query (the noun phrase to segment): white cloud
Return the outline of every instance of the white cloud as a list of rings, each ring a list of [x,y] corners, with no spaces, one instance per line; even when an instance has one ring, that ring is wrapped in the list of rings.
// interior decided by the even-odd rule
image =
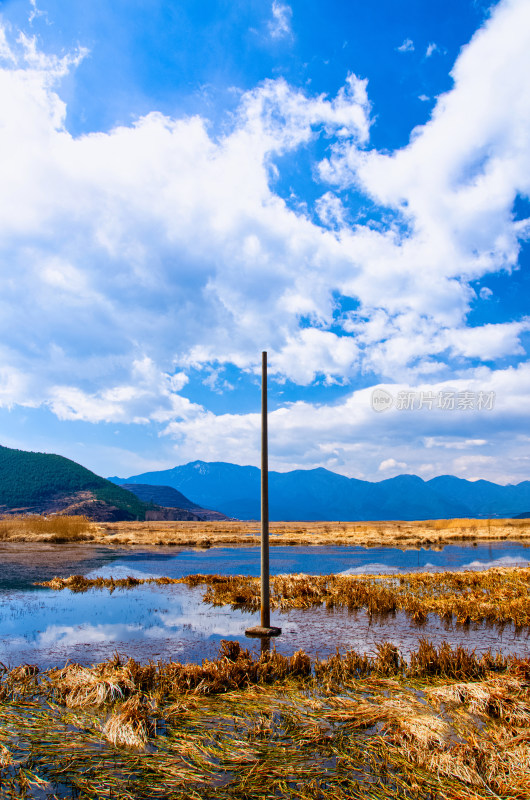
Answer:
[[[333,156],[320,164],[321,176],[341,187],[362,188],[377,202],[393,209],[402,226],[388,227],[385,234],[361,231],[371,251],[361,250],[361,233],[358,229],[347,242],[364,268],[350,278],[348,290],[362,298],[368,319],[381,308],[390,313],[385,330],[393,336],[372,348],[371,359],[376,367],[396,369],[395,346],[402,328],[399,315],[406,312],[405,352],[416,338],[416,358],[441,353],[435,343],[444,339],[457,345],[473,295],[467,281],[498,270],[513,270],[518,260],[520,231],[512,219],[512,204],[517,193],[530,196],[530,90],[524,76],[530,69],[530,9],[527,3],[514,0],[498,4],[489,21],[463,50],[453,69],[454,89],[439,98],[429,123],[415,130],[408,146],[389,155],[337,142]],[[471,357],[472,351],[481,357],[522,353],[518,334],[526,328],[513,326],[485,326],[466,333],[462,354]],[[364,327],[362,320],[352,326],[358,330]],[[484,347],[479,344],[479,336],[485,339]]]
[[[383,413],[375,413],[371,407],[372,387],[354,391],[338,403],[314,405],[306,402],[289,403],[269,413],[270,468],[282,471],[302,467],[311,468],[322,466],[353,477],[378,480],[383,472],[420,474],[426,479],[442,474],[453,474],[467,478],[483,477],[503,483],[528,479],[527,461],[521,460],[527,453],[528,441],[513,434],[513,430],[526,430],[530,424],[530,411],[527,400],[530,390],[530,363],[519,367],[495,371],[484,368],[475,369],[450,382],[414,385],[380,385],[395,397],[400,391],[427,392],[495,392],[496,400],[493,409],[467,411],[462,409],[444,410],[436,408],[410,411],[397,410],[396,405]],[[199,459],[210,461],[227,460],[242,464],[259,464],[260,414],[217,414],[203,410],[186,420],[170,422],[164,432],[174,439],[178,463]]]
[[[40,17],[48,17],[46,12],[38,8],[36,0],[30,0],[31,11],[27,20],[32,24],[34,20]]]
[[[344,227],[346,215],[346,211],[340,198],[332,192],[327,192],[316,200],[315,207],[316,211],[320,219],[325,226],[334,227]]]
[[[290,38],[292,35],[291,23],[292,17],[292,10],[289,5],[278,0],[273,0],[272,7],[272,14],[273,20],[269,24],[269,28],[270,34],[273,39]]]
[[[319,375],[326,375],[330,381],[329,373],[350,376],[354,373],[358,357],[358,348],[354,340],[350,337],[340,337],[329,331],[317,330],[313,328],[304,328],[296,336],[286,342],[281,352],[271,357],[271,369],[282,375],[289,375],[291,379],[304,386],[312,382]],[[300,309],[304,301],[303,297],[293,298],[289,302],[297,303]]]
[[[407,464],[404,462],[398,462],[393,458],[389,458],[384,460],[379,464],[378,471],[382,472],[389,470],[395,471],[394,470],[400,471],[406,468]]]
[[[204,379],[217,387],[228,362],[243,370],[255,371],[262,348],[269,350],[271,371],[279,380],[341,382],[360,375],[402,386],[444,382],[453,374],[455,386],[480,385],[481,371],[469,371],[469,361],[523,357],[522,335],[529,329],[527,320],[468,328],[465,317],[477,296],[469,283],[491,272],[514,269],[528,223],[511,220],[515,194],[530,196],[529,5],[521,0],[504,0],[461,53],[453,69],[454,88],[438,99],[429,123],[414,131],[408,146],[389,154],[370,148],[371,107],[367,81],[351,74],[335,97],[309,95],[278,78],[247,90],[222,134],[212,135],[208,120],[200,116],[173,118],[155,112],[108,132],[75,137],[68,132],[59,82],[84,58],[84,50],[60,58],[42,54],[32,38],[11,39],[0,27],[0,157],[3,179],[0,191],[0,356],[4,378],[0,394],[1,404],[47,405],[62,419],[163,424],[178,439],[182,459],[238,453],[237,460],[256,460],[257,417],[214,414],[180,396],[190,365],[204,369]],[[390,452],[387,442],[377,440],[381,426],[396,445],[395,462],[451,471],[449,448],[431,446],[428,457],[414,457],[410,443],[387,430],[388,423],[358,404],[362,394],[356,393],[339,407],[296,404],[274,412],[279,431],[275,457],[282,468],[301,463],[375,474]],[[275,190],[281,155],[294,157],[319,135],[330,144],[331,156],[319,164],[318,225],[308,211],[291,209]],[[525,371],[485,370],[483,384],[494,387],[500,404],[491,419],[504,421],[521,413]],[[370,223],[351,222],[344,188],[366,193],[377,209]],[[428,415],[417,415],[412,439],[447,435],[442,417],[432,429]],[[478,426],[465,434],[459,421],[455,438],[491,440]],[[273,19],[290,21],[289,6],[274,3]],[[363,465],[353,466],[358,441],[364,441]],[[356,310],[340,312],[340,297],[356,301]],[[377,442],[358,437],[363,424]],[[308,429],[317,444],[307,445]]]
[[[406,38],[400,46],[396,48],[397,51],[402,52],[413,52],[415,48],[414,49],[414,44],[412,40],[410,38]]]
[[[424,441],[425,447],[429,448],[434,447],[441,447],[452,450],[460,450],[483,446],[488,444],[487,439],[463,439],[459,440],[452,437],[435,436],[433,437],[425,437]],[[431,467],[433,465],[425,465]]]
[[[525,351],[520,342],[520,335],[530,329],[530,319],[515,323],[488,324],[471,328],[454,329],[445,333],[441,340],[441,344],[450,347],[456,355],[461,355],[467,358],[479,358],[483,360],[496,360],[505,356],[516,354],[524,355]]]
[[[471,455],[465,455],[455,459],[453,463],[457,474],[471,480],[475,480],[483,476],[485,466],[486,467],[495,464],[495,459],[493,456]]]
[[[162,423],[174,418],[187,419],[194,417],[203,411],[202,407],[189,401],[179,393],[188,381],[187,376],[181,372],[171,375],[158,372],[154,363],[147,358],[133,362],[129,382],[107,387],[97,392],[87,392],[75,386],[63,385],[50,387],[47,403],[60,420],[81,420],[95,423],[100,422],[132,422],[138,424],[146,424],[151,421]]]
[[[244,95],[232,129],[218,142],[209,137],[205,120],[196,117],[173,120],[153,112],[130,126],[74,139],[64,128],[65,107],[55,91],[56,83],[80,55],[58,59],[39,54],[33,41],[25,39],[11,53],[19,68],[0,70],[3,127],[0,134],[6,190],[0,194],[3,276],[2,295],[4,358],[5,367],[27,375],[29,401],[47,402],[62,418],[125,419],[104,394],[108,385],[127,383],[133,360],[156,359],[163,373],[176,357],[185,365],[200,353],[201,361],[230,360],[241,367],[251,367],[266,341],[285,357],[277,362],[289,363],[289,353],[298,337],[298,313],[306,313],[325,324],[333,309],[328,281],[321,269],[329,251],[337,248],[337,237],[291,211],[269,188],[271,158],[311,140],[317,127],[343,139],[367,140],[370,123],[366,84],[351,74],[335,98],[311,97],[290,88],[283,80],[269,81]],[[327,374],[345,364],[340,353],[317,367]],[[15,346],[21,317],[32,323],[24,325],[25,346]],[[75,384],[81,380],[93,384],[89,390]],[[18,393],[5,401],[20,402]]]
[[[432,56],[434,52],[439,52],[439,48],[437,44],[435,43],[429,43],[426,50],[426,58],[428,58]]]

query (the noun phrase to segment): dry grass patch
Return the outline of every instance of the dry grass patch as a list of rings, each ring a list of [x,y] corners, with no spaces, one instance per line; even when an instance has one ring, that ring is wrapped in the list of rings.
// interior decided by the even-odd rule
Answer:
[[[363,608],[373,615],[381,615],[403,610],[417,623],[425,622],[430,612],[451,620],[454,616],[459,623],[486,621],[496,623],[530,624],[530,568],[493,568],[480,571],[431,573],[414,573],[395,575],[316,576],[306,575],[281,575],[270,578],[271,596],[271,608],[283,610],[324,605],[329,609],[346,607],[351,610]],[[260,578],[246,576],[196,575],[180,578],[87,578],[77,575],[35,583],[56,590],[69,589],[78,593],[93,588],[114,590],[118,588],[130,589],[143,584],[169,585],[183,583],[191,587],[206,585],[203,601],[215,606],[230,605],[255,612],[260,606]]]
[[[270,652],[255,658],[234,642],[224,642],[218,659],[197,665],[171,663],[143,665],[116,659],[86,669],[73,665],[40,674],[18,673],[11,679],[39,681],[16,701],[0,701],[0,777],[3,796],[21,798],[40,788],[50,798],[63,797],[66,791],[79,800],[94,798],[189,800],[280,798],[347,800],[484,800],[493,797],[526,799],[529,795],[529,662],[513,657],[498,660],[433,648],[440,667],[459,676],[456,681],[434,675],[427,662],[434,652],[427,641],[412,664],[390,645],[382,645],[372,660],[353,652],[313,664],[303,652],[289,659]],[[59,783],[62,794],[53,793]]]
[[[454,617],[461,623],[485,620],[492,622],[512,622],[517,625],[528,625],[530,621],[530,568],[497,568],[480,571],[431,573],[412,573],[393,576],[382,575],[348,576],[335,575],[321,576],[300,575],[272,576],[271,581],[271,607],[283,610],[324,605],[328,608],[345,607],[351,610],[365,608],[371,614],[386,614],[401,610],[406,612],[418,623],[425,622],[430,611],[448,619]],[[203,601],[216,605],[230,605],[256,611],[260,604],[260,579],[244,576],[192,575],[182,580],[191,586],[206,585]]]
[[[452,542],[468,542],[514,540],[530,542],[530,520],[498,519],[485,520],[469,519],[448,520],[349,522],[271,522],[270,545],[340,545],[373,547],[390,546],[406,549],[425,547],[439,549]],[[259,524],[251,521],[229,521],[204,522],[136,522],[98,523],[98,542],[143,546],[192,546],[205,548],[232,545],[258,545],[260,536]]]
[[[75,664],[69,664],[60,670],[51,670],[48,674],[48,679],[54,688],[57,699],[68,707],[73,708],[91,706],[100,707],[115,700],[123,698],[135,689],[135,682],[130,667],[130,661],[123,665],[118,657],[90,668]]]
[[[23,542],[42,542],[59,543],[83,541],[93,541],[97,534],[97,526],[85,516],[54,516],[28,515],[26,516],[5,516],[0,519],[0,541]]]
[[[142,696],[135,695],[116,708],[104,725],[103,730],[106,739],[116,746],[123,745],[139,749],[144,748],[155,729],[154,724],[151,719],[152,707]]]
[[[530,519],[455,519],[451,520],[351,522],[271,522],[270,545],[339,545],[373,547],[385,546],[406,549],[422,548],[441,549],[448,543],[514,540],[530,543]],[[186,521],[104,522],[90,523],[83,533],[74,529],[68,521],[76,517],[42,517],[35,516],[7,516],[0,520],[0,538],[9,541],[69,541],[73,538],[106,545],[141,547],[175,546],[205,548],[236,545],[258,545],[260,540],[259,524],[252,521]],[[47,527],[47,519],[66,521],[55,532]],[[59,538],[46,538],[48,534]]]

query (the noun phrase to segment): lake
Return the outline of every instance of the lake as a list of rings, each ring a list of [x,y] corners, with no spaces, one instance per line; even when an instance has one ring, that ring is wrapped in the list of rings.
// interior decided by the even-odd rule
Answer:
[[[184,585],[142,586],[129,590],[93,590],[80,594],[32,586],[34,581],[73,574],[110,577],[179,577],[195,573],[259,575],[259,547],[212,548],[208,550],[165,548],[149,550],[116,549],[97,546],[34,545],[9,543],[0,545],[0,661],[8,666],[34,662],[41,667],[62,666],[67,659],[88,665],[118,653],[141,661],[173,659],[192,662],[216,655],[222,638],[236,639],[251,649],[259,650],[260,642],[245,637],[244,629],[258,622],[258,615],[227,607],[213,608],[202,602],[203,587],[191,589]],[[378,642],[392,641],[406,653],[416,648],[419,636],[425,636],[438,645],[444,640],[482,651],[489,649],[530,654],[529,630],[479,624],[463,626],[443,621],[431,614],[423,627],[412,623],[403,611],[377,621],[364,611],[314,609],[272,613],[272,624],[282,627],[282,635],[273,641],[278,651],[288,654],[302,648],[312,655],[324,656],[350,648],[373,653]],[[441,550],[400,550],[389,548],[279,546],[270,548],[271,574],[302,572],[313,574],[396,573],[417,570],[469,569],[530,564],[530,549],[515,541],[472,545],[450,545]]]

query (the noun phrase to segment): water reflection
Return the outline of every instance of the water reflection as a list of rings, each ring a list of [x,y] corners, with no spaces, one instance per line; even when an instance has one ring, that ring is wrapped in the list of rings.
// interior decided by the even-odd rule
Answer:
[[[131,574],[140,577],[157,576],[179,577],[195,573],[205,573],[258,575],[260,568],[260,551],[258,547],[230,547],[195,550],[189,548],[163,547],[150,550],[105,547],[92,545],[36,545],[0,543],[0,591],[23,590],[34,591],[33,582],[74,574],[126,577]],[[482,569],[492,566],[529,566],[530,552],[527,546],[515,541],[472,545],[449,545],[439,551],[426,549],[404,551],[394,548],[373,548],[332,546],[304,547],[280,546],[270,547],[270,574],[290,573],[327,574],[391,573],[417,570],[464,569]]]
[[[460,545],[450,545],[438,551],[425,549],[403,551],[396,548],[371,548],[338,546],[310,547],[275,546],[270,549],[270,574],[295,573],[306,573],[311,574],[401,572],[419,570],[486,568],[490,566],[528,566],[530,562],[530,550],[524,545],[514,542],[502,542],[494,544]],[[260,550],[256,547],[212,548],[206,551],[192,550],[161,552],[157,560],[156,554],[128,553],[118,555],[114,561],[105,563],[106,574],[99,569],[92,570],[93,575],[113,574],[117,578],[117,570],[121,569],[123,578],[133,569],[139,570],[144,574],[176,577],[196,573],[215,573],[227,575],[259,575],[260,565]]]
[[[213,608],[202,603],[202,589],[177,586],[144,586],[129,590],[104,591],[90,590],[83,594],[48,591],[0,595],[0,661],[11,666],[20,663],[37,663],[40,667],[62,666],[68,659],[86,664],[109,658],[116,652],[142,661],[175,659],[183,661],[196,661],[217,655],[222,638],[234,639],[258,653],[271,644],[265,639],[252,640],[245,637],[245,628],[259,623],[259,615],[225,607]],[[529,655],[530,645],[528,629],[516,630],[513,625],[493,626],[474,624],[463,626],[449,623],[433,615],[420,627],[412,623],[403,611],[377,618],[362,611],[316,609],[273,612],[271,624],[282,627],[282,635],[274,639],[273,647],[288,656],[302,648],[311,655],[324,657],[336,651],[351,648],[373,654],[381,641],[391,641],[406,653],[417,648],[418,636],[425,636],[437,644],[446,641],[482,651],[490,649]]]
[[[85,663],[109,657],[116,651],[144,660],[155,658],[190,660],[217,652],[220,639],[240,636],[249,617],[242,612],[233,612],[229,609],[211,609],[201,602],[202,591],[181,586],[158,587],[146,586],[131,591],[119,590],[112,593],[91,590],[83,594],[75,594],[67,590],[58,593],[49,591],[7,594],[0,596],[0,662],[11,664],[27,661],[47,666],[63,664],[68,659]]]
[[[215,548],[205,551],[171,548],[141,551],[90,546],[39,545],[29,550],[27,545],[0,544],[0,661],[10,666],[20,663],[38,663],[41,667],[62,666],[68,659],[87,664],[111,657],[117,651],[141,661],[173,658],[183,661],[197,661],[216,655],[222,638],[235,639],[257,652],[271,643],[245,638],[245,629],[259,623],[259,615],[226,607],[214,609],[202,603],[203,587],[191,589],[185,586],[145,586],[112,592],[92,590],[82,594],[33,587],[33,581],[74,574],[112,577],[178,577],[192,573],[259,574],[260,554],[257,547]],[[324,656],[351,648],[374,654],[378,643],[387,639],[406,652],[417,648],[418,636],[425,636],[438,645],[445,640],[481,651],[490,649],[529,655],[528,629],[516,630],[513,625],[495,626],[477,625],[461,626],[449,624],[433,615],[419,628],[403,612],[380,618],[370,617],[365,611],[315,609],[273,613],[271,623],[283,629],[271,646],[288,655],[302,648],[312,655]],[[305,572],[310,574],[379,572],[388,574],[412,570],[481,569],[491,566],[529,565],[529,550],[519,543],[505,542],[473,546],[449,546],[441,550],[403,551],[389,548],[333,547],[271,547],[271,574]]]
[[[259,638],[260,644],[259,652],[262,655],[271,651],[271,636],[264,636]]]

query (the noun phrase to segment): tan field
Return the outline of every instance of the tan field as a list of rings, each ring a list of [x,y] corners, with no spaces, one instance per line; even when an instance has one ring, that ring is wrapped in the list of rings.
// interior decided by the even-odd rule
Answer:
[[[259,522],[225,521],[202,522],[170,521],[95,523],[84,517],[34,516],[0,518],[0,542],[87,542],[117,546],[167,546],[206,547],[232,545],[259,545],[260,529]],[[512,540],[530,543],[530,519],[453,519],[449,520],[360,522],[272,522],[270,528],[270,545],[357,545],[370,547],[389,546],[405,549],[428,547],[432,549],[441,548],[449,543]]]

